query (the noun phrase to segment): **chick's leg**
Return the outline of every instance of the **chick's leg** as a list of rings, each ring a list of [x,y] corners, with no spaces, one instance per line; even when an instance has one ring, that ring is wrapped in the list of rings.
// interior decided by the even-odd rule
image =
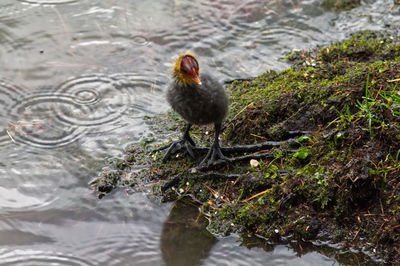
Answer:
[[[212,163],[216,161],[217,158],[228,162],[231,160],[230,159],[223,155],[219,144],[219,136],[221,129],[221,125],[220,123],[216,123],[215,126],[215,132],[214,141],[207,154],[203,160],[201,161],[200,165],[204,164],[207,160],[209,160],[208,161],[207,165],[211,165]]]
[[[155,150],[158,151],[166,149],[167,149],[167,151],[164,156],[162,160],[164,162],[173,154],[174,154],[183,148],[185,148],[187,153],[193,158],[195,157],[192,149],[191,146],[195,146],[194,142],[190,136],[189,132],[191,127],[191,123],[188,123],[182,138],[180,140],[174,141]]]

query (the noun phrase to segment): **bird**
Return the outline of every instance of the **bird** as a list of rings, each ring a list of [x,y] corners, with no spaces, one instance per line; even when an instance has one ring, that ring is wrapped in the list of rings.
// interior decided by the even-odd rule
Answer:
[[[219,137],[221,130],[222,123],[228,112],[229,100],[221,84],[213,77],[206,73],[200,73],[200,69],[198,61],[194,54],[189,52],[180,54],[178,58],[175,62],[172,71],[172,81],[167,90],[166,98],[172,109],[180,115],[186,122],[186,127],[181,139],[172,142],[156,150],[167,149],[162,161],[165,162],[171,155],[184,148],[191,157],[195,158],[192,148],[195,144],[189,132],[192,125],[201,125],[214,124],[215,130],[214,140],[204,159],[199,163],[201,165],[208,161],[207,166],[215,162],[217,158],[229,162],[229,158],[223,155],[219,143]]]

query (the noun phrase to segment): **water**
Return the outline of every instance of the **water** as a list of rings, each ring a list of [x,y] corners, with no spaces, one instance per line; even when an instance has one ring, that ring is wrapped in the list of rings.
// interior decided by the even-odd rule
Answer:
[[[288,66],[280,59],[287,51],[312,47],[345,37],[350,32],[362,29],[399,29],[400,14],[398,6],[387,0],[363,1],[360,7],[341,13],[324,10],[317,0],[240,1],[236,0],[207,1],[167,0],[154,1],[32,0],[1,0],[0,8],[0,265],[182,265],[186,264],[227,265],[338,265],[337,260],[314,250],[300,257],[289,245],[278,245],[266,251],[260,247],[247,248],[240,245],[235,235],[219,239],[205,230],[206,221],[199,222],[196,207],[161,203],[146,192],[128,193],[118,190],[99,201],[90,191],[88,183],[103,167],[107,158],[120,156],[123,148],[146,137],[150,130],[142,117],[165,112],[168,108],[163,97],[172,60],[180,52],[189,50],[198,55],[201,66],[222,80],[255,76],[268,69],[280,70]],[[191,242],[194,237],[202,240],[198,242]]]

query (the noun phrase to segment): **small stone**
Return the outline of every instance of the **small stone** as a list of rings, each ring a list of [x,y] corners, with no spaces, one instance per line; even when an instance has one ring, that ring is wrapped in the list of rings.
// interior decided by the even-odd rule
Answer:
[[[250,165],[253,167],[258,167],[259,165],[259,161],[255,160],[256,159],[251,159],[250,161]]]

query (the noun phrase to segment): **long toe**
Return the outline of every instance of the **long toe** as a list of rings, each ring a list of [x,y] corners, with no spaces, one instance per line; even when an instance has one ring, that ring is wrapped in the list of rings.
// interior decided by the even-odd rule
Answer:
[[[220,148],[218,147],[217,151],[216,152],[218,153],[218,157],[222,160],[227,162],[231,162],[232,160],[229,158],[223,155],[223,154]]]
[[[212,153],[212,146],[207,153],[207,154],[200,163],[199,166],[203,165],[210,157]]]
[[[222,160],[226,162],[230,162],[231,160],[231,159],[223,155],[223,154],[219,146],[220,145],[213,145],[210,149],[207,154],[203,159],[199,165],[200,166],[207,162],[207,166],[209,166],[219,159],[220,160]]]
[[[218,152],[217,151],[214,147],[212,150],[212,152],[210,158],[210,159],[207,164],[207,166],[209,166],[215,162],[217,157]]]
[[[183,149],[193,158],[195,158],[195,156],[191,146],[191,144],[193,141],[189,136],[189,139],[184,137],[185,138],[179,139],[181,140],[174,141],[159,148],[154,151],[157,151],[167,149],[167,150],[162,160],[162,162],[166,162],[170,157],[172,155],[182,150]]]
[[[166,162],[169,158],[170,156],[174,154],[182,148],[181,140],[180,140],[170,143],[170,144],[162,160],[162,162]]]
[[[158,148],[153,151],[154,152],[155,152],[167,149],[174,143],[172,142],[169,143]]]
[[[166,162],[169,158],[171,154],[174,154],[176,145],[177,144],[176,142],[172,142],[170,146],[169,144],[169,147],[163,157],[162,162]]]
[[[190,136],[191,135],[186,135],[188,136],[184,136],[184,139],[188,142],[194,147],[196,146],[194,141],[193,140]]]
[[[195,157],[194,153],[191,147],[190,143],[186,142],[185,143],[185,147],[188,154],[194,159]]]

